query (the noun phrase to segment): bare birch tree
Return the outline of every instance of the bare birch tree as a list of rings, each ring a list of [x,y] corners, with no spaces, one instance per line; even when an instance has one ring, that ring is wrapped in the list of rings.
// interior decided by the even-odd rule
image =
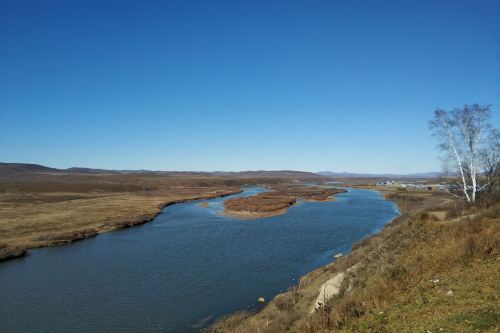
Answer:
[[[434,117],[430,122],[430,127],[439,141],[439,146],[444,154],[444,168],[450,170],[460,177],[460,194],[453,188],[448,188],[449,193],[457,196],[462,196],[468,203],[475,204],[477,193],[486,189],[496,180],[493,170],[497,173],[498,159],[498,151],[492,151],[491,138],[497,132],[490,123],[491,110],[489,105],[485,106],[475,104],[466,105],[461,109],[456,109],[452,111],[447,111],[440,109],[435,110]],[[487,166],[494,167],[488,177],[484,177]]]

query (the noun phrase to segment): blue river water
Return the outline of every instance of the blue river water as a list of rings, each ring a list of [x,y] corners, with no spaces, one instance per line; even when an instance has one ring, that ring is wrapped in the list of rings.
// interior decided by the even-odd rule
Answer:
[[[398,215],[397,205],[373,191],[348,188],[348,192],[336,196],[336,202],[299,202],[282,215],[266,218],[247,220],[221,216],[224,198],[207,200],[209,207],[201,207],[197,201],[169,206],[152,222],[136,227],[108,233],[69,245],[34,250],[28,257],[13,260],[0,264],[0,332],[193,332],[224,314],[257,306],[257,297],[268,299],[294,285],[300,276],[331,261],[334,254],[348,252],[354,242],[381,229],[383,225]],[[246,196],[261,192],[262,188],[252,187],[235,196]]]

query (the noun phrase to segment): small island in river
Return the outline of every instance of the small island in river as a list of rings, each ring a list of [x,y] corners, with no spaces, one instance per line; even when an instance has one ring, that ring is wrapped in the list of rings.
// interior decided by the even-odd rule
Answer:
[[[270,192],[264,192],[254,196],[248,197],[241,197],[230,199],[224,201],[224,214],[232,216],[247,218],[258,218],[274,216],[285,213],[287,209],[296,203],[297,199],[302,199],[308,201],[332,201],[335,194],[346,192],[344,189],[315,186],[291,185],[279,186],[272,187]]]

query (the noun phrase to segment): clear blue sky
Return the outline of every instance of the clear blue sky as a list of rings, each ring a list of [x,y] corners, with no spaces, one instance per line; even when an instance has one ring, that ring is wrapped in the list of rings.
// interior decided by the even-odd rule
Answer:
[[[435,144],[426,126],[436,106],[448,109],[468,103],[493,104],[494,122],[498,127],[500,107],[500,1],[477,0],[461,1],[106,1],[34,1],[0,0],[0,161],[37,163],[62,168],[74,166],[121,169],[214,170],[290,169],[313,171],[391,172],[402,173],[440,170]]]

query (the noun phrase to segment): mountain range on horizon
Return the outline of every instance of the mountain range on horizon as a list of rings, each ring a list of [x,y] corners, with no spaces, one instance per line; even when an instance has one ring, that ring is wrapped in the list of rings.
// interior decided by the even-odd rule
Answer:
[[[7,174],[13,174],[29,172],[41,172],[43,173],[62,172],[96,174],[112,173],[119,174],[133,173],[174,174],[199,174],[226,175],[237,174],[241,175],[248,174],[265,174],[272,175],[276,173],[285,174],[303,174],[304,176],[319,175],[324,177],[341,178],[391,178],[395,179],[406,178],[436,178],[442,176],[442,172],[432,172],[403,174],[393,174],[389,173],[385,174],[367,173],[336,172],[328,171],[322,171],[314,173],[310,172],[287,170],[272,171],[260,170],[251,171],[251,170],[235,172],[236,171],[215,171],[211,172],[195,171],[178,171],[156,170],[127,170],[105,169],[81,167],[73,167],[65,169],[61,169],[49,167],[37,164],[21,163],[8,163],[0,162],[0,173]]]
[[[265,170],[226,171],[188,171],[151,170],[141,169],[137,170],[121,169],[106,169],[82,167],[59,168],[49,167],[37,164],[25,163],[10,163],[0,162],[0,178],[11,177],[15,177],[19,175],[34,174],[115,174],[143,174],[166,175],[195,175],[230,176],[249,177],[260,176],[258,177],[290,176],[310,178],[319,178],[319,174],[310,172],[289,170],[275,170],[271,171]]]

